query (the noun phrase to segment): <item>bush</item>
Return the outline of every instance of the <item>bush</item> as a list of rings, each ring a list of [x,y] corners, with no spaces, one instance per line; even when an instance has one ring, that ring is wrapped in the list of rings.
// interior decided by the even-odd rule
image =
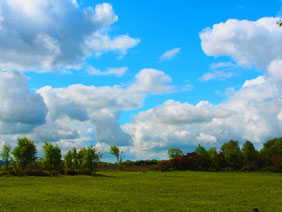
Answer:
[[[273,155],[271,159],[272,163],[273,166],[272,171],[279,172],[281,172],[282,170],[282,156],[277,155]]]
[[[171,169],[171,165],[168,161],[162,160],[164,161],[159,162],[158,166],[158,170],[165,171],[169,171]]]

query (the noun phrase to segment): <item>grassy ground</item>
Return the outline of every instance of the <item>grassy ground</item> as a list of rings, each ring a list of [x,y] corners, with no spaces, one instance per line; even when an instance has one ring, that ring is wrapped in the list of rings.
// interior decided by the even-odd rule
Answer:
[[[261,211],[282,211],[282,175],[275,173],[239,173],[241,172],[227,173],[187,172],[123,172],[119,171],[117,172],[101,172],[102,176],[97,176],[93,177],[87,176],[38,177],[0,177],[0,211],[252,211],[252,208],[257,208]]]

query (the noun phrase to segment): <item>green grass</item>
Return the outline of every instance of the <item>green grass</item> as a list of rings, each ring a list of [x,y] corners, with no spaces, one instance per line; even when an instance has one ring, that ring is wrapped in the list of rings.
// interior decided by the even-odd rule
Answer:
[[[248,173],[234,172],[230,173],[188,172],[125,172],[119,171],[117,172],[101,172],[102,176],[97,176],[93,177],[87,176],[38,177],[0,177],[0,211],[252,211],[252,208],[257,208],[261,211],[282,211],[282,175],[275,173]]]

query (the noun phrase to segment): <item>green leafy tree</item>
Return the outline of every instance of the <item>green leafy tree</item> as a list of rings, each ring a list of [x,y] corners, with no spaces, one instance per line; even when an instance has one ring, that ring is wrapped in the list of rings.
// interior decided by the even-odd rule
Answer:
[[[196,147],[195,151],[199,156],[204,157],[208,157],[209,156],[205,148],[199,144],[197,148]]]
[[[114,155],[116,158],[118,163],[121,163],[122,161],[122,153],[117,146],[113,145],[112,145],[110,149],[110,154]]]
[[[216,148],[210,148],[207,152],[210,158],[212,159],[216,159],[216,158],[218,154]]]
[[[71,150],[73,151],[71,152],[74,169],[79,169],[79,168],[78,153],[76,148],[75,147]]]
[[[96,170],[97,166],[97,164],[102,156],[102,154],[96,150],[93,146],[89,146],[91,147],[81,149],[80,151],[82,156],[82,168],[88,172],[90,173]]]
[[[177,148],[172,148],[168,150],[168,154],[170,159],[174,159],[180,156],[183,156],[184,155],[182,150],[181,150]]]
[[[85,152],[84,153],[85,149],[85,148],[83,148],[77,151],[77,160],[79,169],[82,169],[83,167],[82,162],[83,164],[83,159]]]
[[[280,26],[278,27],[282,27],[282,20],[281,20],[276,23]]]
[[[33,164],[32,163],[36,161],[36,156],[37,152],[36,147],[33,141],[32,141],[27,138],[18,138],[18,142],[16,147],[15,148],[12,153],[18,164],[23,168],[24,168]]]
[[[264,144],[263,148],[261,149],[260,154],[263,158],[266,164],[266,165],[270,165],[271,161],[271,158],[274,156],[282,156],[282,137],[278,138],[276,138],[269,140],[266,142]]]
[[[54,170],[59,168],[61,164],[61,149],[57,146],[52,145],[54,144],[50,144],[45,141],[44,144],[43,148],[44,156],[43,162],[44,166],[50,169],[52,169]]]
[[[0,155],[4,161],[7,169],[8,169],[9,162],[10,160],[10,156],[11,146],[7,144],[4,144],[2,152],[1,151]]]
[[[221,149],[226,160],[229,166],[233,168],[241,168],[242,164],[242,156],[238,141],[231,140],[227,143],[224,143],[221,148]]]
[[[242,155],[244,162],[245,165],[255,165],[256,161],[257,161],[258,153],[254,146],[252,142],[248,141],[246,141],[243,146],[242,149]]]
[[[211,167],[214,169],[216,168],[217,160],[218,153],[217,152],[216,148],[210,148],[207,152],[208,156],[210,159],[211,163]]]
[[[69,150],[69,152],[68,150],[64,157],[64,164],[66,169],[73,169],[73,162],[72,151]]]

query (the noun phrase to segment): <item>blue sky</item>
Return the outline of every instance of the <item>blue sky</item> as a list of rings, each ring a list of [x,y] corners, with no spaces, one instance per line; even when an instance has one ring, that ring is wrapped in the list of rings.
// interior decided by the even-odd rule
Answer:
[[[239,19],[256,20],[262,17],[269,16],[275,16],[279,14],[282,4],[280,0],[268,1],[194,1],[179,0],[172,3],[171,1],[135,1],[123,0],[121,1],[106,1],[113,5],[114,11],[119,17],[118,22],[112,25],[110,31],[111,35],[126,34],[140,38],[141,42],[137,47],[130,49],[128,54],[121,59],[114,53],[108,53],[97,58],[93,58],[87,59],[87,62],[98,69],[105,70],[110,67],[128,67],[129,71],[123,77],[107,76],[91,76],[84,72],[75,72],[70,75],[58,73],[59,74],[44,74],[28,73],[27,76],[31,77],[30,84],[31,88],[39,88],[46,85],[50,85],[53,87],[64,87],[73,84],[80,84],[100,86],[128,83],[142,68],[153,68],[163,71],[172,77],[174,84],[179,87],[186,84],[193,84],[193,89],[187,91],[157,96],[150,96],[145,100],[144,109],[150,108],[156,105],[161,104],[167,99],[171,98],[183,102],[187,101],[193,104],[195,104],[204,99],[209,101],[214,104],[219,103],[227,97],[221,94],[226,88],[231,87],[240,88],[247,79],[255,78],[265,70],[259,70],[255,68],[244,68],[240,74],[231,80],[220,81],[216,80],[212,80],[208,82],[200,82],[198,79],[205,73],[209,71],[212,63],[232,61],[229,57],[220,57],[216,58],[205,55],[201,47],[201,41],[198,34],[205,28],[217,23],[224,22],[229,19]],[[159,57],[166,51],[177,47],[181,49],[180,53],[174,58],[170,60],[160,62]],[[133,111],[128,113],[124,112],[121,118],[121,123],[126,123],[130,115],[137,113]],[[80,1],[80,7],[93,6],[93,1]],[[103,1],[95,1],[95,4],[105,3]]]
[[[192,150],[198,142],[207,147],[220,146],[225,139],[232,138],[242,141],[252,138],[259,148],[263,141],[274,136],[279,136],[282,116],[281,109],[275,107],[272,114],[262,114],[260,110],[255,114],[251,114],[249,105],[259,108],[266,103],[265,99],[272,99],[271,104],[276,104],[280,96],[280,81],[275,88],[278,92],[258,102],[243,99],[246,95],[261,92],[258,87],[244,91],[247,79],[257,86],[261,82],[270,82],[270,76],[279,76],[281,68],[278,60],[282,58],[279,46],[281,31],[275,23],[282,14],[282,2],[278,0],[264,1],[238,0],[226,1],[148,0],[138,1],[122,0],[116,1],[64,0],[57,4],[54,0],[47,1],[46,5],[41,1],[22,1],[18,9],[18,0],[9,1],[4,0],[0,5],[0,28],[3,32],[0,53],[5,59],[0,60],[0,66],[3,71],[2,80],[10,73],[20,72],[21,76],[20,82],[25,81],[27,88],[24,95],[41,95],[43,102],[39,103],[46,112],[24,110],[20,111],[16,108],[16,113],[37,113],[46,120],[39,123],[35,114],[27,124],[20,118],[0,118],[0,125],[20,128],[0,137],[0,142],[14,142],[13,137],[24,135],[30,136],[40,144],[42,139],[49,139],[64,148],[93,144],[106,151],[111,144],[122,145],[128,158],[165,158],[168,147],[180,147],[188,151]],[[254,126],[254,120],[266,124],[274,117],[278,120],[263,134],[251,130],[264,126]],[[241,128],[230,124],[241,119],[245,120],[244,125],[250,128],[244,133]],[[77,96],[72,96],[79,88],[67,89],[74,85],[83,85],[83,91]],[[18,91],[10,93],[14,98],[3,99],[13,105]],[[114,69],[125,70],[119,76],[107,73]],[[199,102],[205,103],[209,109],[198,112]],[[215,127],[210,126],[222,118],[227,122]],[[46,134],[38,133],[45,124],[50,131]],[[233,108],[232,103],[237,97],[242,103]],[[236,113],[245,115],[231,118],[227,115]],[[269,57],[263,58],[258,52],[264,51]],[[206,114],[208,119],[202,122],[201,114]],[[169,132],[173,129],[174,134],[164,135],[163,130]],[[104,97],[116,97],[104,103]],[[149,132],[147,128],[154,128],[154,122],[159,126]],[[178,116],[188,116],[186,120],[180,120]],[[235,24],[227,21],[231,19],[237,20]],[[229,126],[222,133],[222,126]],[[195,122],[190,120],[196,113]],[[168,114],[159,115],[158,110]],[[263,18],[270,18],[265,21],[257,21]],[[269,29],[270,24],[277,28]],[[91,92],[98,93],[94,98]],[[25,101],[32,106],[33,102]],[[216,25],[222,23],[217,30]],[[115,38],[123,38],[115,42]],[[240,105],[248,105],[244,109]],[[103,39],[109,39],[106,44]],[[2,108],[3,113],[9,113]],[[249,116],[257,118],[250,120]]]

